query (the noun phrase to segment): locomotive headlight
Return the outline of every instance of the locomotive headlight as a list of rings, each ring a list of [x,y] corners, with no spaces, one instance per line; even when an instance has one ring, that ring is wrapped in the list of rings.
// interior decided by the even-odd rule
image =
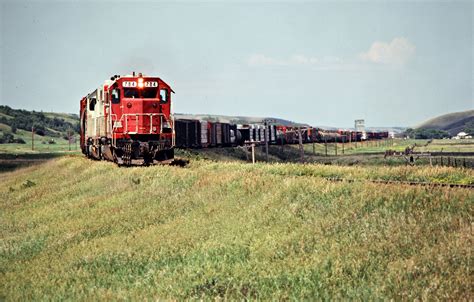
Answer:
[[[138,88],[143,88],[144,87],[143,78],[139,78],[138,81]]]
[[[156,129],[158,128],[154,127],[152,128],[153,132],[156,132],[158,130]]]
[[[131,102],[128,102],[127,105],[128,108],[131,108],[132,106]]]

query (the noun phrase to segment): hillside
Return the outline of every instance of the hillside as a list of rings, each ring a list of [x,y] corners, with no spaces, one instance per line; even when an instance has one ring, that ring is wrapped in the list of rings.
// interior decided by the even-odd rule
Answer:
[[[79,120],[78,116],[74,114],[54,113],[47,113],[18,109],[14,109],[8,106],[0,105],[0,124],[4,124],[3,129],[7,129],[5,126],[9,127],[10,131],[15,134],[17,129],[29,131],[34,127],[36,133],[41,136],[62,137],[67,137],[68,132],[72,132],[79,133]]]
[[[27,168],[0,174],[0,300],[184,300],[188,299],[259,300],[472,300],[471,233],[474,200],[471,191],[463,189],[403,186],[365,183],[364,179],[388,179],[474,183],[473,171],[450,168],[403,167],[395,168],[335,167],[320,165],[280,164],[276,165],[225,163],[195,160],[186,168],[163,166],[123,169],[111,163],[91,161],[79,156],[65,156]],[[332,182],[323,178],[342,176],[359,180],[355,182]]]
[[[474,122],[474,110],[466,110],[468,111],[456,112],[442,115],[428,120],[420,124],[415,127],[417,129],[434,129],[448,131],[451,137],[464,130],[467,123]]]

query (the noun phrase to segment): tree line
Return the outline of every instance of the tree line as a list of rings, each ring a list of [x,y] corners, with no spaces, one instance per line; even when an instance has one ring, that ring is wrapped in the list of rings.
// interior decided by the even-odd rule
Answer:
[[[0,123],[1,123],[11,126],[11,133],[16,133],[17,129],[22,129],[30,132],[33,126],[35,130],[35,133],[42,136],[46,135],[54,137],[60,137],[62,136],[67,138],[68,131],[72,131],[76,133],[80,132],[79,120],[77,117],[77,123],[72,123],[63,119],[55,117],[53,118],[48,117],[42,112],[30,111],[18,109],[14,109],[8,106],[0,105],[0,113],[5,114],[0,116]],[[7,115],[13,117],[12,119],[3,115]]]

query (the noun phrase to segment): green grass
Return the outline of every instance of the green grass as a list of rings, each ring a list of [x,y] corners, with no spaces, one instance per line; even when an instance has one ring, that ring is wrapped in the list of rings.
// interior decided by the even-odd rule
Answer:
[[[431,152],[429,151],[436,152],[474,152],[474,139],[464,139],[460,140],[433,140],[433,142],[427,146],[416,147],[416,150],[422,152]]]
[[[56,137],[35,135],[34,138],[35,141],[34,146],[34,150],[32,150],[32,137],[31,132],[20,129],[17,129],[17,132],[14,134],[15,138],[22,138],[27,144],[0,144],[0,153],[13,154],[36,153],[46,153],[69,152],[69,141],[61,137]],[[2,134],[2,132],[6,132],[11,133],[11,127],[4,124],[0,124],[0,137]],[[78,152],[80,147],[79,146],[79,137],[80,136],[76,135],[77,144],[71,144],[71,152]],[[49,144],[50,140],[54,140],[55,144]]]
[[[337,155],[347,155],[373,153],[384,153],[388,149],[399,151],[404,151],[406,147],[414,145],[414,144],[423,145],[427,142],[427,140],[401,139],[394,139],[392,140],[369,141],[359,142],[354,142],[342,144],[343,143],[337,143]],[[322,155],[326,155],[326,148],[323,142],[322,144],[315,144],[315,153]],[[336,143],[327,143],[327,154],[332,156],[336,154]],[[311,154],[313,151],[313,144],[305,144],[304,147],[306,153]]]
[[[0,174],[0,300],[96,300],[215,299],[316,299],[399,300],[472,299],[472,222],[474,196],[471,190],[388,185],[365,183],[333,183],[322,177],[342,176],[360,180],[381,178],[466,183],[473,183],[474,171],[450,168],[374,167],[334,167],[318,165],[276,164],[271,165],[213,162],[195,159],[185,168],[166,166],[119,168],[112,163],[91,161],[79,156],[64,156],[35,166]]]
[[[433,152],[437,151],[452,152],[474,152],[474,139],[458,140],[434,140],[426,146],[425,146],[428,140],[416,139],[395,139],[391,140],[371,141],[353,143],[337,144],[337,155],[347,155],[371,153],[383,153],[388,150],[404,151],[406,147],[416,145],[415,152]],[[315,153],[317,154],[326,155],[326,149],[324,144],[315,144]],[[336,143],[328,143],[327,154],[332,156],[336,154]],[[312,144],[304,144],[305,153],[312,154],[313,150]],[[292,146],[296,148],[299,146]]]

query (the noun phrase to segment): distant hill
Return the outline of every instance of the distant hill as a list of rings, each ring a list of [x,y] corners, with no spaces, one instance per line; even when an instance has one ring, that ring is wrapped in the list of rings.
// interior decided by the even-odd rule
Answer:
[[[33,126],[37,134],[41,135],[45,135],[53,137],[62,137],[67,136],[67,132],[70,131],[79,132],[79,117],[75,114],[53,113],[47,113],[18,109],[14,109],[8,106],[0,105],[0,125],[3,125],[1,129],[8,129],[15,134],[16,129],[21,129],[29,132]]]
[[[442,115],[428,120],[416,126],[415,129],[432,129],[443,130],[449,132],[449,134],[453,136],[462,131],[463,131],[467,123],[474,122],[474,110],[467,110],[469,111],[456,112]]]

